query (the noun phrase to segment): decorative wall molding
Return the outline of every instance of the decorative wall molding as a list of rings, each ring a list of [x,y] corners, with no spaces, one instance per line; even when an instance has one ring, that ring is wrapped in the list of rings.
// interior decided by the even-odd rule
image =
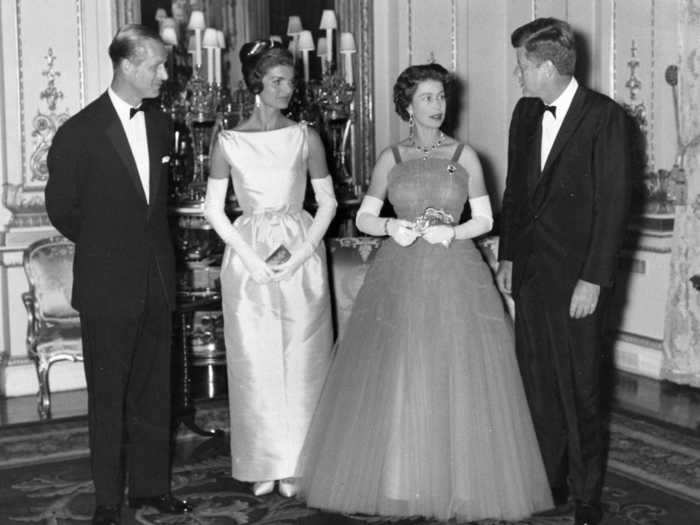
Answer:
[[[450,33],[451,43],[451,69],[454,73],[457,69],[457,13],[456,0],[451,0],[451,23],[450,25],[451,29]]]
[[[141,4],[140,0],[112,0],[112,5],[113,19],[116,25],[115,30],[125,24],[132,23],[141,23]]]
[[[408,0],[408,55],[408,64],[409,66],[413,64],[413,4],[412,0]]]
[[[50,227],[50,222],[45,212],[44,195],[43,191],[48,175],[46,164],[46,156],[56,130],[70,115],[69,109],[57,110],[57,104],[64,96],[57,84],[57,80],[61,75],[56,66],[57,56],[50,46],[45,57],[47,69],[41,73],[47,79],[47,84],[39,94],[39,100],[47,104],[47,112],[39,109],[31,121],[31,130],[27,129],[27,102],[30,94],[27,88],[25,76],[25,53],[26,39],[23,12],[30,7],[22,0],[16,0],[14,16],[17,37],[18,99],[18,119],[20,134],[20,180],[15,182],[5,181],[3,189],[3,202],[6,209],[10,211],[11,217],[7,225],[7,229],[22,229],[40,227]],[[79,102],[80,106],[84,105],[85,99],[83,20],[82,12],[84,0],[74,0],[75,32],[77,54]]]
[[[352,170],[359,170],[360,177],[364,187],[368,187],[375,157],[374,112],[373,102],[374,86],[374,43],[373,0],[336,0],[335,5],[341,23],[347,22],[345,31],[351,31],[356,39],[356,47],[358,51],[355,55],[358,62],[357,67],[358,74],[354,106],[355,116],[351,141],[351,150],[355,153],[352,162]]]

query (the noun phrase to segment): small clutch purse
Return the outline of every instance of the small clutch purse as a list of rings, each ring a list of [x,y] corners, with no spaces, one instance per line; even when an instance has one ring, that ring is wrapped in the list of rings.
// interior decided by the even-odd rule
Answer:
[[[283,263],[287,261],[291,256],[291,252],[282,244],[276,248],[265,260],[266,263],[272,265],[278,265]]]
[[[452,215],[444,211],[444,210],[431,207],[427,207],[423,213],[414,220],[414,230],[420,234],[423,234],[427,228],[437,225],[450,225],[454,224],[454,219]]]

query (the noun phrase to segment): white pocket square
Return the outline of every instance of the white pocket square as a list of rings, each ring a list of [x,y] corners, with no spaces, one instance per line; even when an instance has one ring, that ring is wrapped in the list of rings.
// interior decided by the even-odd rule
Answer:
[[[170,156],[168,155],[164,156],[163,156],[161,160],[161,163],[165,163],[169,162],[170,158]]]

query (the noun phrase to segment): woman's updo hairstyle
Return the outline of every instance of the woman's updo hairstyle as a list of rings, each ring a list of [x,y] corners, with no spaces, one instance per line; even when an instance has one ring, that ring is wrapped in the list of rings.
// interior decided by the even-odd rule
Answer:
[[[452,78],[449,72],[442,66],[436,63],[429,64],[409,66],[398,77],[393,89],[393,98],[396,112],[404,121],[408,121],[410,116],[407,110],[412,100],[418,85],[422,82],[428,80],[433,80],[442,83],[447,97]]]
[[[242,74],[248,90],[254,94],[258,94],[263,90],[262,79],[267,71],[273,67],[280,65],[285,65],[294,68],[294,60],[293,56],[287,49],[283,48],[281,43],[277,41],[265,40],[256,40],[242,45],[239,54],[242,67]]]

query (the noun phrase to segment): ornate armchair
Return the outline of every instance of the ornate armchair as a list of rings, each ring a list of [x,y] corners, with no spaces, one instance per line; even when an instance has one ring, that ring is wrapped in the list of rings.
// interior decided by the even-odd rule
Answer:
[[[58,236],[37,241],[25,249],[23,262],[25,271],[29,284],[29,291],[24,293],[22,297],[28,316],[28,321],[26,342],[28,354],[35,361],[39,383],[38,402],[38,412],[42,419],[50,417],[51,405],[49,382],[49,371],[53,363],[66,360],[75,361],[83,361],[79,314],[71,307],[70,300],[73,277],[72,269],[74,254],[74,244],[65,238]]]
[[[373,237],[340,237],[327,240],[330,258],[330,271],[333,306],[334,321],[336,332],[336,338],[342,334],[350,315],[355,298],[364,281],[365,274],[381,243],[382,239]]]

